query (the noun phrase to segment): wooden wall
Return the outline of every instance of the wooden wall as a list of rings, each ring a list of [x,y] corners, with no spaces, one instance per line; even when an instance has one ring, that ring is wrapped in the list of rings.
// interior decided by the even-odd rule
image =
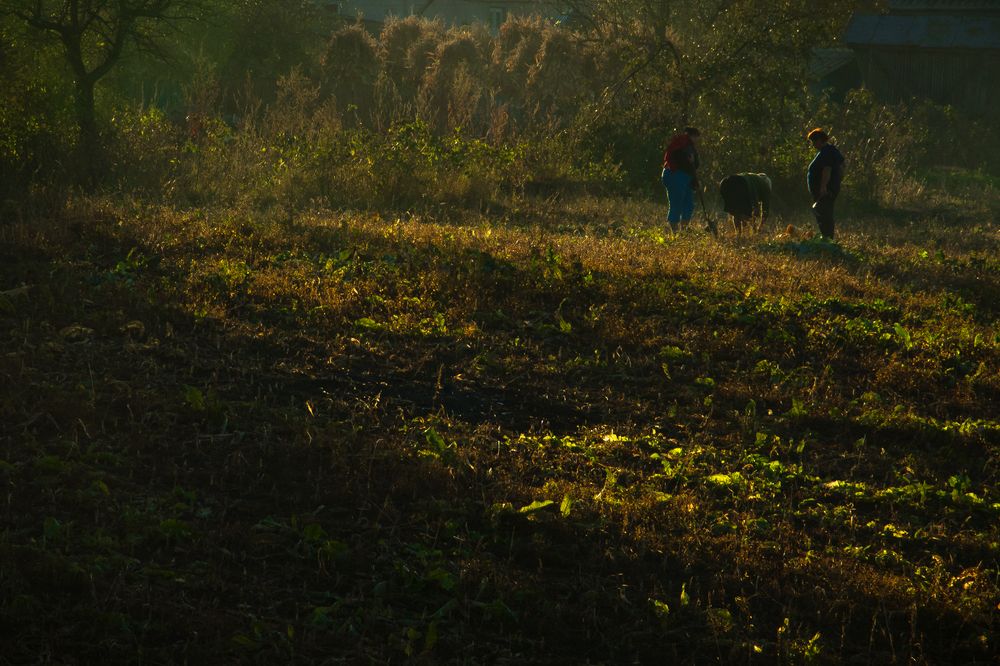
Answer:
[[[864,84],[878,96],[888,101],[897,101],[914,97],[928,98],[939,103],[948,104],[976,114],[995,114],[1000,102],[1000,51],[938,50],[907,48],[855,48]]]

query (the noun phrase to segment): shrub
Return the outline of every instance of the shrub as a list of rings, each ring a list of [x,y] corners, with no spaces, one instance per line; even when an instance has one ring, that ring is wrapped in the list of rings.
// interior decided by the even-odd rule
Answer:
[[[112,130],[109,152],[112,181],[122,190],[153,194],[172,189],[176,179],[178,165],[183,144],[180,128],[171,123],[163,111],[155,107],[136,107],[124,106],[111,118]]]
[[[60,192],[68,186],[73,170],[72,158],[76,133],[71,104],[58,69],[51,63],[44,49],[25,50],[21,36],[7,31],[0,24],[0,174],[0,213],[9,208],[21,207],[30,198],[47,201],[61,198]]]
[[[879,103],[868,90],[854,90],[846,96],[839,121],[832,129],[845,156],[849,156],[850,162],[845,174],[845,185],[852,195],[866,202],[877,203],[893,203],[903,196],[912,194],[915,183],[912,173],[919,162],[922,146],[926,141],[929,129],[917,120],[906,105],[887,105]]]

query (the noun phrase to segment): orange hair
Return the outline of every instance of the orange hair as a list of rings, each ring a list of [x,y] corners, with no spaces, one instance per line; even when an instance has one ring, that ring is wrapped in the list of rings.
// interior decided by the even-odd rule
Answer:
[[[817,139],[822,141],[826,141],[829,139],[829,135],[821,128],[814,128],[808,133],[807,138],[811,141]]]

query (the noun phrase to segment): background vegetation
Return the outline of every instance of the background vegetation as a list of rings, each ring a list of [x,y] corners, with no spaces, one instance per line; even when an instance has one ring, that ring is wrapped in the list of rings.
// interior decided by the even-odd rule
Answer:
[[[889,108],[862,92],[833,103],[807,77],[811,49],[840,33],[857,2],[825,3],[822,10],[791,0],[778,3],[644,2],[587,5],[568,26],[535,19],[510,19],[495,36],[480,27],[450,27],[415,17],[390,21],[376,34],[308,3],[275,3],[264,0],[194,5],[178,0],[139,0],[138,5],[166,6],[158,17],[133,22],[122,50],[108,53],[102,33],[80,36],[84,73],[106,66],[92,82],[93,109],[81,112],[80,76],[59,33],[38,27],[59,17],[57,1],[40,20],[26,10],[35,4],[10,0],[2,25],[3,103],[0,131],[3,198],[10,203],[59,206],[73,186],[144,196],[186,207],[211,202],[291,215],[314,206],[411,208],[441,201],[482,206],[507,194],[570,185],[605,191],[659,193],[657,166],[665,144],[677,127],[696,122],[706,133],[706,183],[745,169],[771,173],[785,199],[801,197],[802,131],[814,125],[829,127],[852,160],[848,191],[862,202],[883,203],[914,193],[913,175],[945,154],[951,166],[996,169],[991,134],[956,111],[921,104]]]
[[[0,507],[0,662],[224,662],[713,663],[990,663],[998,649],[1000,522],[1000,252],[995,134],[959,111],[921,102],[887,106],[862,89],[835,99],[807,78],[810,48],[829,45],[859,3],[600,1],[580,5],[572,23],[511,19],[495,34],[412,18],[388,21],[377,33],[302,1],[78,3],[102,18],[79,36],[82,71],[58,29],[61,3],[3,0],[0,15]],[[659,161],[670,134],[689,122],[703,129],[706,184],[736,170],[766,171],[775,181],[776,217],[754,238],[666,233]],[[829,127],[850,162],[839,245],[812,241],[803,183],[806,128]],[[95,72],[111,63],[93,82],[92,126],[81,106],[80,71]]]

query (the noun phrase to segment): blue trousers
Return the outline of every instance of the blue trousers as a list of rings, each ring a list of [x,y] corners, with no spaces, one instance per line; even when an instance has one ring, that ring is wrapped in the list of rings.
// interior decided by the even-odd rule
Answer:
[[[664,168],[662,175],[662,182],[667,192],[669,205],[668,212],[668,220],[674,231],[681,222],[688,223],[693,216],[694,208],[694,192],[691,186],[692,179],[690,175],[682,171],[673,171]]]

